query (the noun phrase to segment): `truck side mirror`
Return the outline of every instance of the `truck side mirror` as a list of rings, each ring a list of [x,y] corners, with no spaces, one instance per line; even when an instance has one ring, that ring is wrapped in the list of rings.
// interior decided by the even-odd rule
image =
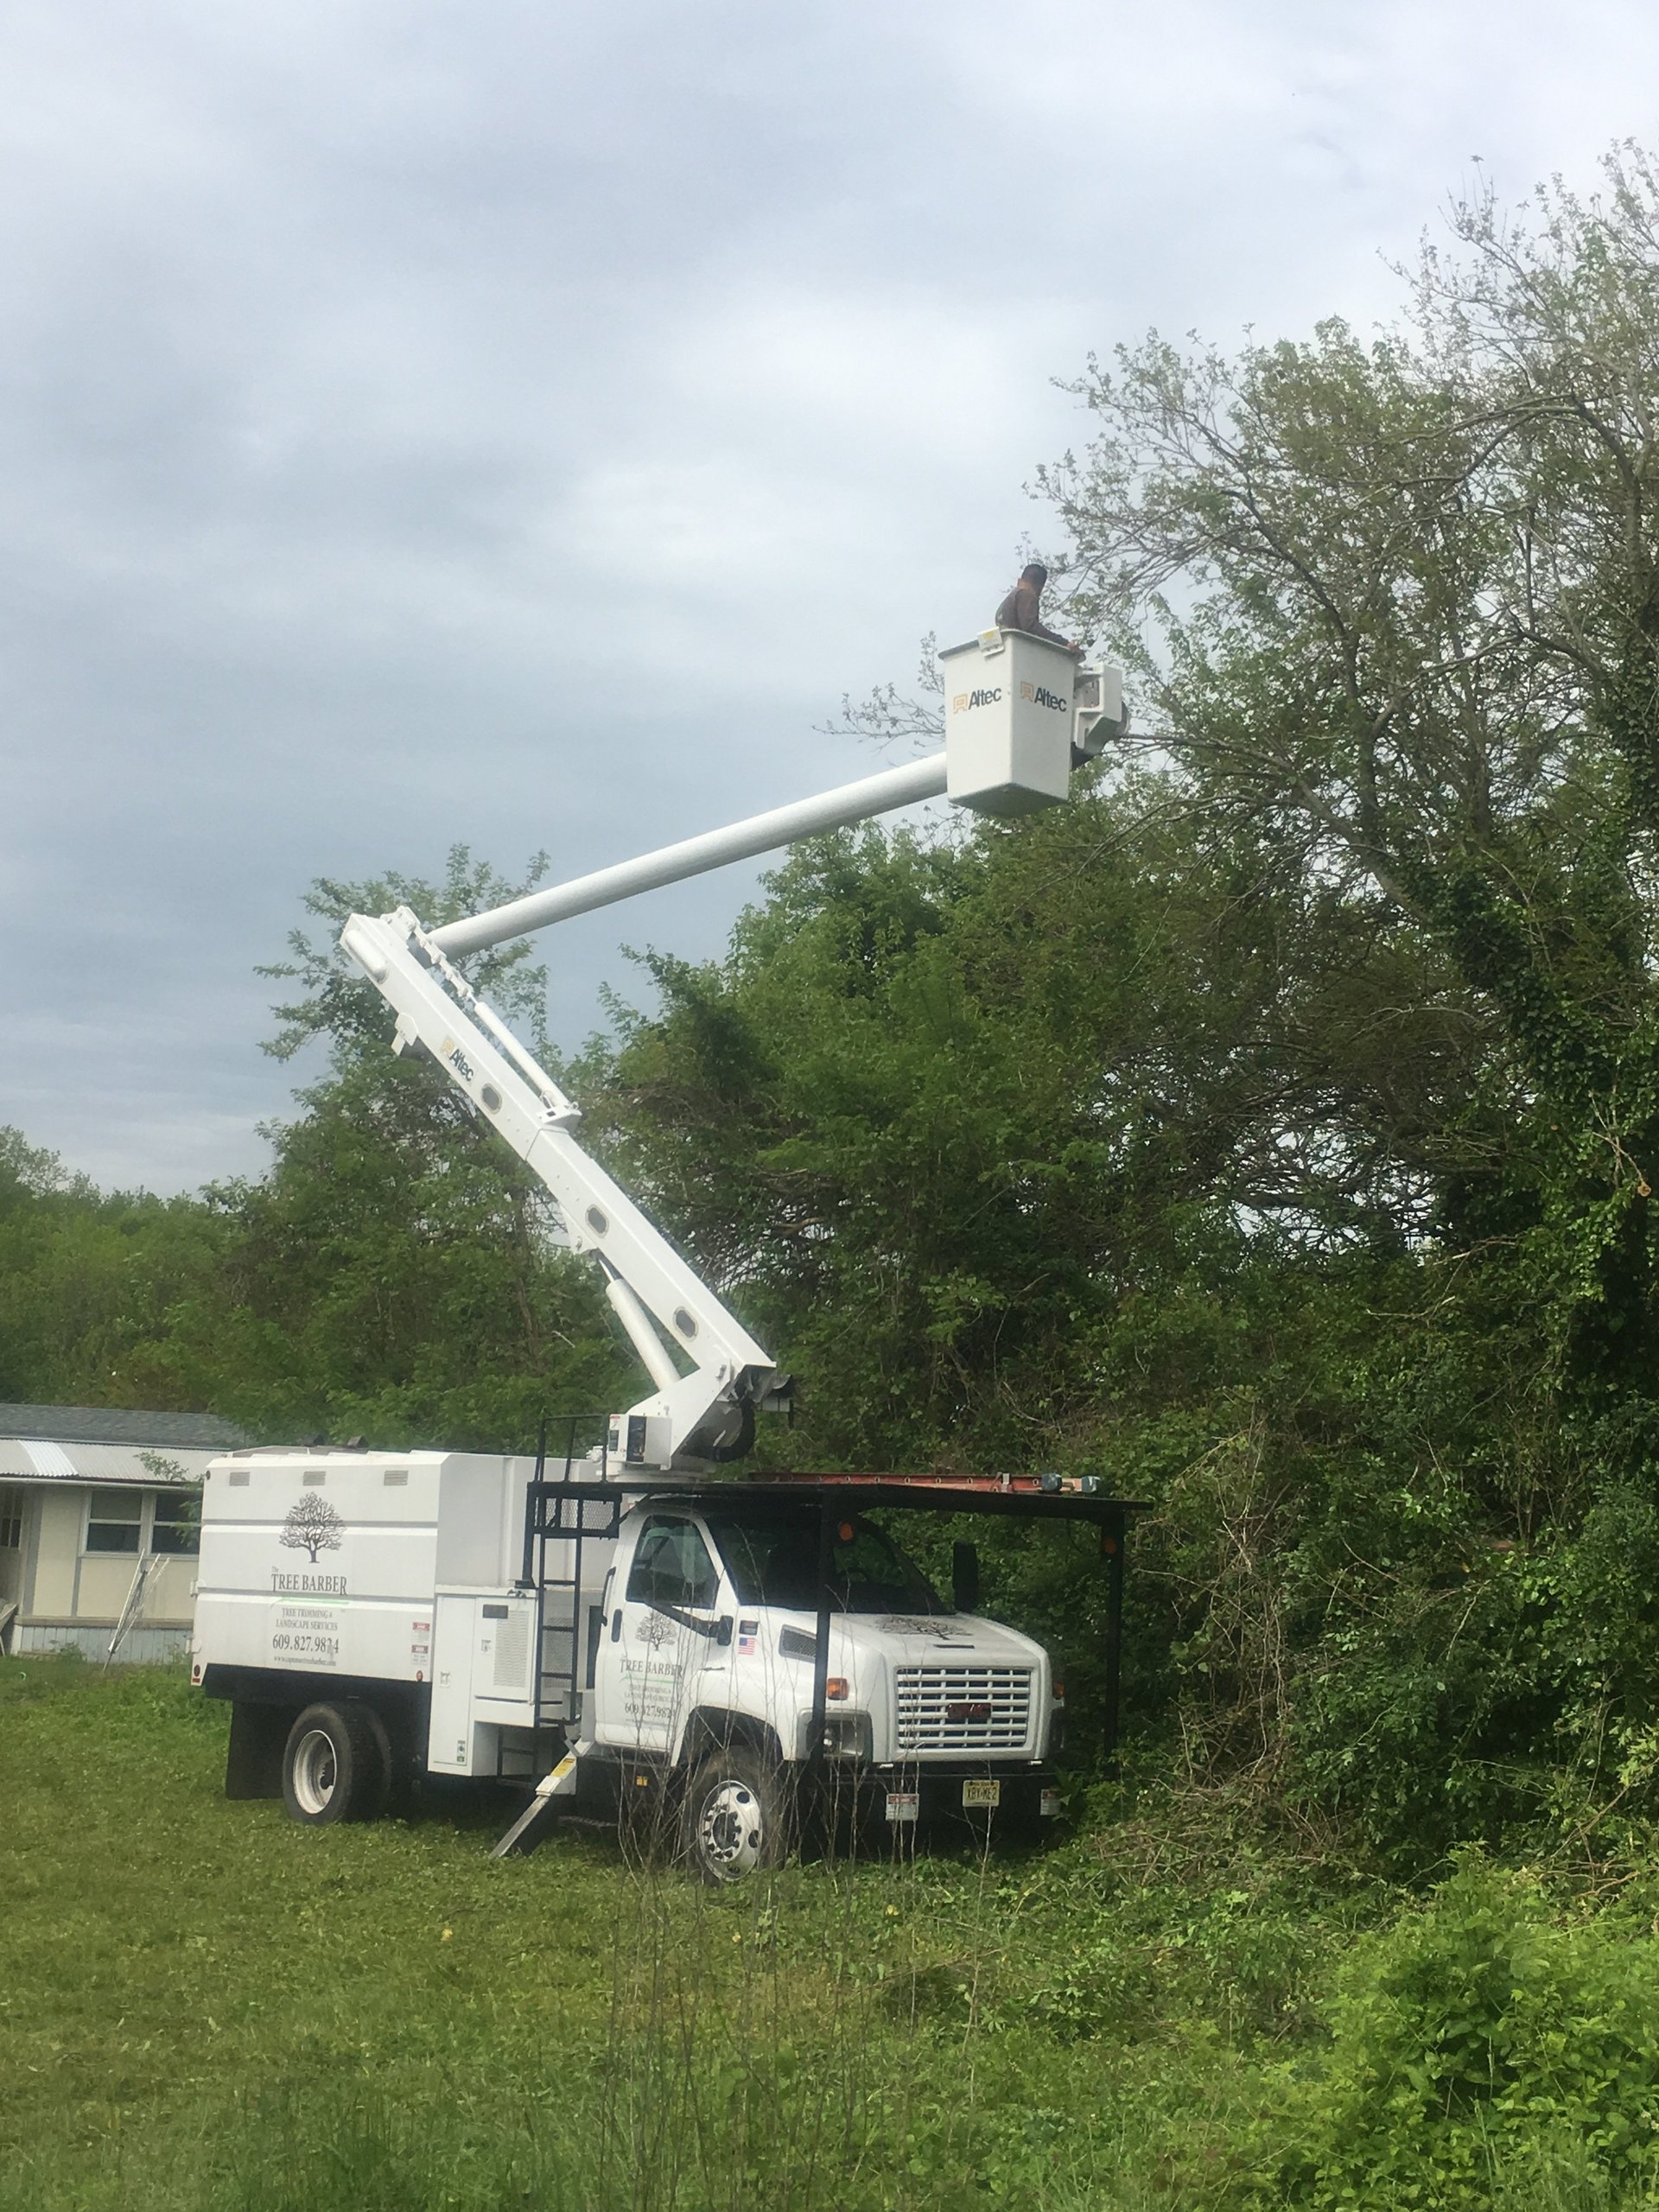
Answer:
[[[732,1640],[734,1625],[732,1617],[721,1615],[716,1623],[715,1641],[719,1647],[728,1647]]]
[[[978,1554],[976,1545],[970,1541],[958,1541],[953,1544],[952,1562],[952,1592],[955,1608],[958,1612],[971,1613],[977,1610],[980,1600],[980,1580]]]

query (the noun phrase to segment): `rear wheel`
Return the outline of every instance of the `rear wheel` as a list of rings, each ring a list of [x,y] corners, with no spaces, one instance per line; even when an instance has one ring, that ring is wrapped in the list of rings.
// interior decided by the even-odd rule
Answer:
[[[303,1824],[321,1825],[377,1818],[385,1811],[391,1782],[391,1758],[387,1731],[378,1714],[369,1706],[355,1701],[340,1705],[316,1704],[302,1712],[289,1734],[283,1763],[283,1799],[289,1816]]]
[[[781,1864],[788,1853],[790,1830],[786,1790],[777,1767],[746,1745],[734,1745],[705,1756],[693,1772],[681,1807],[681,1836],[683,1853],[703,1881],[724,1886]]]

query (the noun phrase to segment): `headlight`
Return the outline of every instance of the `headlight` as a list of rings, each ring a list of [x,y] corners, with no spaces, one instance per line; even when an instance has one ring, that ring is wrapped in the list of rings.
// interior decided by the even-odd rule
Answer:
[[[826,1712],[823,1736],[823,1747],[828,1757],[868,1764],[873,1758],[873,1726],[870,1714],[863,1710]],[[810,1711],[800,1713],[798,1737],[801,1758],[810,1758],[812,1753],[812,1715]]]

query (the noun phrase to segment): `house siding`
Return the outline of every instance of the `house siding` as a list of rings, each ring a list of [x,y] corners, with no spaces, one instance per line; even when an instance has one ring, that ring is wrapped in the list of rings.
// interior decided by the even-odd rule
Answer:
[[[0,1404],[0,1494],[23,1498],[22,1544],[0,1550],[0,1602],[16,1612],[1,1633],[12,1651],[41,1651],[72,1645],[101,1659],[130,1600],[142,1561],[145,1571],[140,1607],[123,1637],[118,1656],[124,1662],[174,1658],[187,1651],[194,1618],[198,1561],[194,1553],[153,1550],[155,1540],[184,1541],[207,1465],[218,1452],[248,1442],[232,1424],[207,1416],[119,1409]],[[124,1522],[121,1538],[134,1542],[132,1551],[87,1548],[89,1503],[101,1499],[100,1522]],[[158,1528],[157,1499],[168,1501]],[[140,1506],[136,1525],[129,1510],[135,1498]]]
[[[90,1659],[102,1660],[106,1656],[111,1632],[109,1625],[93,1625],[82,1622],[49,1622],[35,1619],[15,1627],[9,1649],[15,1654],[51,1652],[73,1647]],[[121,1665],[163,1663],[182,1660],[188,1656],[191,1631],[188,1626],[136,1625],[123,1639],[118,1658]]]
[[[14,1653],[54,1650],[72,1644],[101,1659],[125,1605],[139,1564],[138,1554],[87,1553],[84,1548],[91,1487],[60,1478],[35,1490],[25,1508],[23,1547],[0,1554],[0,1559],[16,1563],[16,1591],[0,1586],[0,1597],[16,1597],[20,1611],[6,1637],[7,1648]],[[187,1651],[194,1615],[197,1560],[194,1554],[152,1554],[139,1614],[123,1638],[119,1656],[124,1663],[173,1659]],[[143,1528],[147,1537],[153,1520],[154,1490],[146,1490]]]
[[[26,1614],[60,1618],[72,1618],[76,1609],[76,1584],[86,1492],[84,1487],[66,1484],[62,1489],[46,1490],[39,1495],[39,1515],[32,1585],[22,1609]]]

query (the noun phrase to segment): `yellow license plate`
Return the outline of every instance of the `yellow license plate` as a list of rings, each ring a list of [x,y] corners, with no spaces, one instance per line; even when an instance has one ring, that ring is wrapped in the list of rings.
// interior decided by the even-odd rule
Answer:
[[[995,1808],[1000,1805],[1001,1793],[1000,1779],[963,1781],[962,1802],[964,1808]]]

